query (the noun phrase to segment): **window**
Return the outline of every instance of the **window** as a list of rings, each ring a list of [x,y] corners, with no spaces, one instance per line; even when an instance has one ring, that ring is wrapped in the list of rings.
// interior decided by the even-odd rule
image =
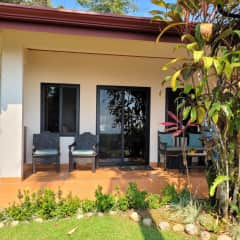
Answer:
[[[79,85],[61,84],[47,84],[43,83],[41,86],[41,131],[47,131],[59,133],[62,135],[73,135],[79,131]]]

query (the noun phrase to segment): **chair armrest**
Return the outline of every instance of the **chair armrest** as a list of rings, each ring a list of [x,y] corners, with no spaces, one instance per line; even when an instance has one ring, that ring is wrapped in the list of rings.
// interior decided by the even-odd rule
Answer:
[[[32,146],[32,152],[33,154],[36,150],[36,148],[33,144]]]
[[[92,147],[94,151],[98,154],[99,147],[98,149],[99,145],[98,144],[94,144],[96,145],[92,145],[94,146]]]
[[[165,152],[167,151],[167,143],[161,142],[159,142],[159,150]]]
[[[72,148],[76,146],[76,142],[74,142],[74,143],[68,146],[70,152],[72,149]]]

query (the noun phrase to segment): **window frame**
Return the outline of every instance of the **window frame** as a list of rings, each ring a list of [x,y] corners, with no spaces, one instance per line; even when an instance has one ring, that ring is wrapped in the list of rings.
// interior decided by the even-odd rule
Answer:
[[[41,93],[40,104],[41,109],[40,124],[40,128],[41,132],[47,131],[45,129],[45,108],[46,104],[45,99],[46,88],[50,86],[59,87],[59,114],[58,118],[59,122],[59,130],[60,131],[56,132],[60,134],[60,136],[75,136],[79,133],[80,125],[80,85],[78,84],[70,84],[52,83],[41,83]],[[65,133],[62,130],[62,113],[63,93],[63,88],[72,88],[76,89],[76,104],[75,102],[76,110],[76,130],[75,132]]]

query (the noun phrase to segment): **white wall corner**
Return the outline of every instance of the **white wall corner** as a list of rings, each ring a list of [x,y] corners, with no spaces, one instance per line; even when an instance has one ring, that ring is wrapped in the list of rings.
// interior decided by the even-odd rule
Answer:
[[[1,84],[0,95],[1,99],[0,126],[0,177],[22,177],[23,173],[23,92],[24,60],[24,48],[18,43],[16,39],[8,38],[7,36],[2,39],[1,64]]]

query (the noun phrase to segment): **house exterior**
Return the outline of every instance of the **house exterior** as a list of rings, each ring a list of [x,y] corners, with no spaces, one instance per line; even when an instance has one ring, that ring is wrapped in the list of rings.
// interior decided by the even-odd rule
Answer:
[[[23,178],[23,164],[32,162],[32,134],[44,131],[59,132],[61,136],[60,140],[61,164],[68,163],[68,147],[73,141],[75,135],[84,132],[91,132],[100,136],[101,165],[152,164],[157,161],[157,133],[160,128],[160,122],[165,121],[166,101],[165,90],[160,83],[166,73],[161,71],[161,66],[173,58],[182,55],[181,49],[174,52],[173,48],[177,41],[177,32],[169,31],[160,43],[156,45],[155,40],[159,32],[165,25],[160,22],[153,22],[147,18],[108,15],[84,12],[31,7],[0,3],[0,42],[1,56],[0,103],[1,107],[0,118],[0,178]]]

